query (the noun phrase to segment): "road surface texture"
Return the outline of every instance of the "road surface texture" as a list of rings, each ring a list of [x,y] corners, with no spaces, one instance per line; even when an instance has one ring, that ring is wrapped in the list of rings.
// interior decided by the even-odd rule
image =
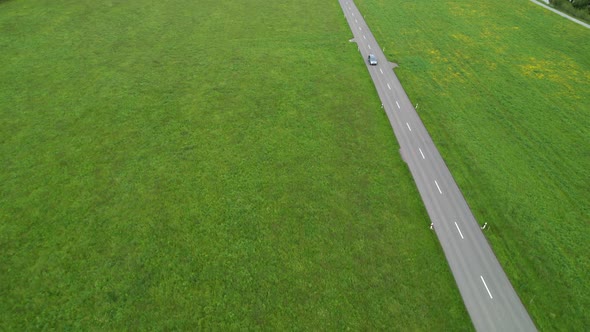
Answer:
[[[531,0],[532,2],[558,14],[559,15],[570,20],[587,28],[590,28],[590,24],[587,24],[562,12],[549,6],[548,7],[549,1],[547,0],[542,0],[548,5],[546,5],[535,0]]]
[[[356,6],[352,0],[339,0],[362,56],[366,64],[400,147],[401,156],[408,165],[431,220],[474,326],[479,331],[535,331],[536,327],[520,300],[490,247],[471,211],[431,138],[392,69],[392,64],[388,62]],[[367,58],[370,53],[375,54],[379,62],[376,66],[368,65]]]

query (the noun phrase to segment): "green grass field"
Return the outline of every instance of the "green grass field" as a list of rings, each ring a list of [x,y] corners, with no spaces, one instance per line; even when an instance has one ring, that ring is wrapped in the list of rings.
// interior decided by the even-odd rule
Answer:
[[[492,227],[486,234],[518,293],[540,330],[582,331],[590,327],[590,284],[587,277],[590,273],[590,256],[588,252],[590,217],[590,54],[590,31],[528,1],[429,1],[423,0],[394,3],[383,0],[358,0],[359,8],[390,60],[398,63],[397,73],[450,168],[479,222],[488,222]]]
[[[0,330],[195,330],[261,329],[282,330],[469,330],[473,328],[409,173],[398,152],[398,147],[356,46],[346,41],[352,36],[336,1],[125,1],[0,1],[0,299]]]

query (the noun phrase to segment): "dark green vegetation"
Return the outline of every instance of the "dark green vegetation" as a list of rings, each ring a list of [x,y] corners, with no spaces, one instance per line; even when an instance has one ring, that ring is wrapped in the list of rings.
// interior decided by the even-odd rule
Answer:
[[[453,331],[471,328],[470,321],[411,179],[356,46],[346,41],[352,36],[336,1],[33,1],[5,1],[0,8],[0,247],[0,323],[3,330],[56,329],[140,330],[151,329],[290,329],[367,330],[384,329]]]
[[[569,15],[582,20],[590,23],[590,0],[576,0],[572,1],[568,0],[550,0],[550,4],[557,9]]]
[[[590,33],[587,29],[527,1],[407,1],[395,3],[383,0],[361,0],[359,6],[372,30],[390,58],[401,65],[396,71],[414,103],[419,103],[419,112],[479,221],[489,223],[491,228],[486,234],[523,302],[540,330],[586,330],[590,324],[590,284],[587,279],[590,272],[589,235],[590,163]]]

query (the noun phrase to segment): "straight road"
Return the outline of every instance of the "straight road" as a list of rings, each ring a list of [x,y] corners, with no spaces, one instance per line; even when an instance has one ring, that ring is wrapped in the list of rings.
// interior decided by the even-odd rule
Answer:
[[[474,326],[479,331],[536,331],[535,326],[495,256],[465,200],[427,131],[396,76],[356,6],[352,0],[339,0],[341,6],[372,79],[399,144],[402,157],[408,165],[431,220]],[[377,66],[370,66],[367,61],[367,57],[370,53],[375,54],[379,62]]]

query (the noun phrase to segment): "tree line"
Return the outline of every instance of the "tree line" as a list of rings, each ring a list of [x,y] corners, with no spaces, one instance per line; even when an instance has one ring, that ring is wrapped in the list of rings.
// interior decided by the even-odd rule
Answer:
[[[550,0],[550,4],[557,9],[569,15],[585,21],[590,23],[590,0]]]

